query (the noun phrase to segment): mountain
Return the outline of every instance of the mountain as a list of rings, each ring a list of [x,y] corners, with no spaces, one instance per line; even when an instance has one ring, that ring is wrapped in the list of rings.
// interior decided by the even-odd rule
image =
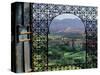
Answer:
[[[76,18],[77,19],[64,19],[60,20],[58,19],[54,19],[50,25],[49,29],[50,33],[52,33],[56,34],[57,32],[57,34],[62,33],[76,33],[74,34],[79,33],[81,34],[84,33],[85,29],[84,25],[81,20]]]

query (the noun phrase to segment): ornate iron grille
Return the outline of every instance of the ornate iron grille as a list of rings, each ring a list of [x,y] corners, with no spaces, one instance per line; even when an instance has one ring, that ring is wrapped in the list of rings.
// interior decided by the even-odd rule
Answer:
[[[63,70],[76,69],[83,68],[81,69],[88,68],[96,68],[97,66],[97,7],[93,7],[79,6],[62,5],[46,4],[39,4],[33,3],[32,5],[31,3],[32,9],[32,27],[33,25],[32,29],[33,35],[32,41],[33,43],[32,47],[33,45],[32,56],[32,67],[33,71],[37,71],[52,70]],[[86,36],[86,63],[80,64],[76,64],[60,65],[48,65],[48,36],[49,26],[52,21],[56,16],[57,16],[61,14],[73,14],[79,17],[82,21],[84,23]]]

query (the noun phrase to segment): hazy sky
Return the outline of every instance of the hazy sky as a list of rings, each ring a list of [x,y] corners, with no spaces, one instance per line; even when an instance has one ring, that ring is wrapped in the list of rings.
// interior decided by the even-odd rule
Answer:
[[[72,14],[63,14],[58,16],[54,19],[64,20],[62,19],[81,19],[76,16]]]
[[[85,30],[84,25],[80,18],[72,14],[64,14],[60,15],[54,18],[54,19],[50,25],[50,29],[49,29],[51,33],[54,32],[52,33],[56,32],[54,33],[63,32],[79,32],[77,33],[81,32],[79,33],[84,33]]]

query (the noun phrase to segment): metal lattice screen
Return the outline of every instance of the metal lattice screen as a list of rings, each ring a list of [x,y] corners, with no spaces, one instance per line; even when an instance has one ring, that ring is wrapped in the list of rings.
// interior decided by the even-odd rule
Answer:
[[[97,17],[96,19],[97,15],[97,8],[95,7],[78,6],[61,5],[47,4],[31,4],[32,8],[32,26],[33,38],[31,39],[33,39],[32,43],[33,41],[32,60],[32,65],[33,71],[37,71],[52,70],[62,70],[71,69],[88,68],[93,68],[97,67]],[[73,14],[79,17],[82,21],[85,27],[86,37],[86,63],[81,64],[61,65],[48,65],[48,38],[49,26],[52,21],[56,16],[60,15],[63,14]]]

